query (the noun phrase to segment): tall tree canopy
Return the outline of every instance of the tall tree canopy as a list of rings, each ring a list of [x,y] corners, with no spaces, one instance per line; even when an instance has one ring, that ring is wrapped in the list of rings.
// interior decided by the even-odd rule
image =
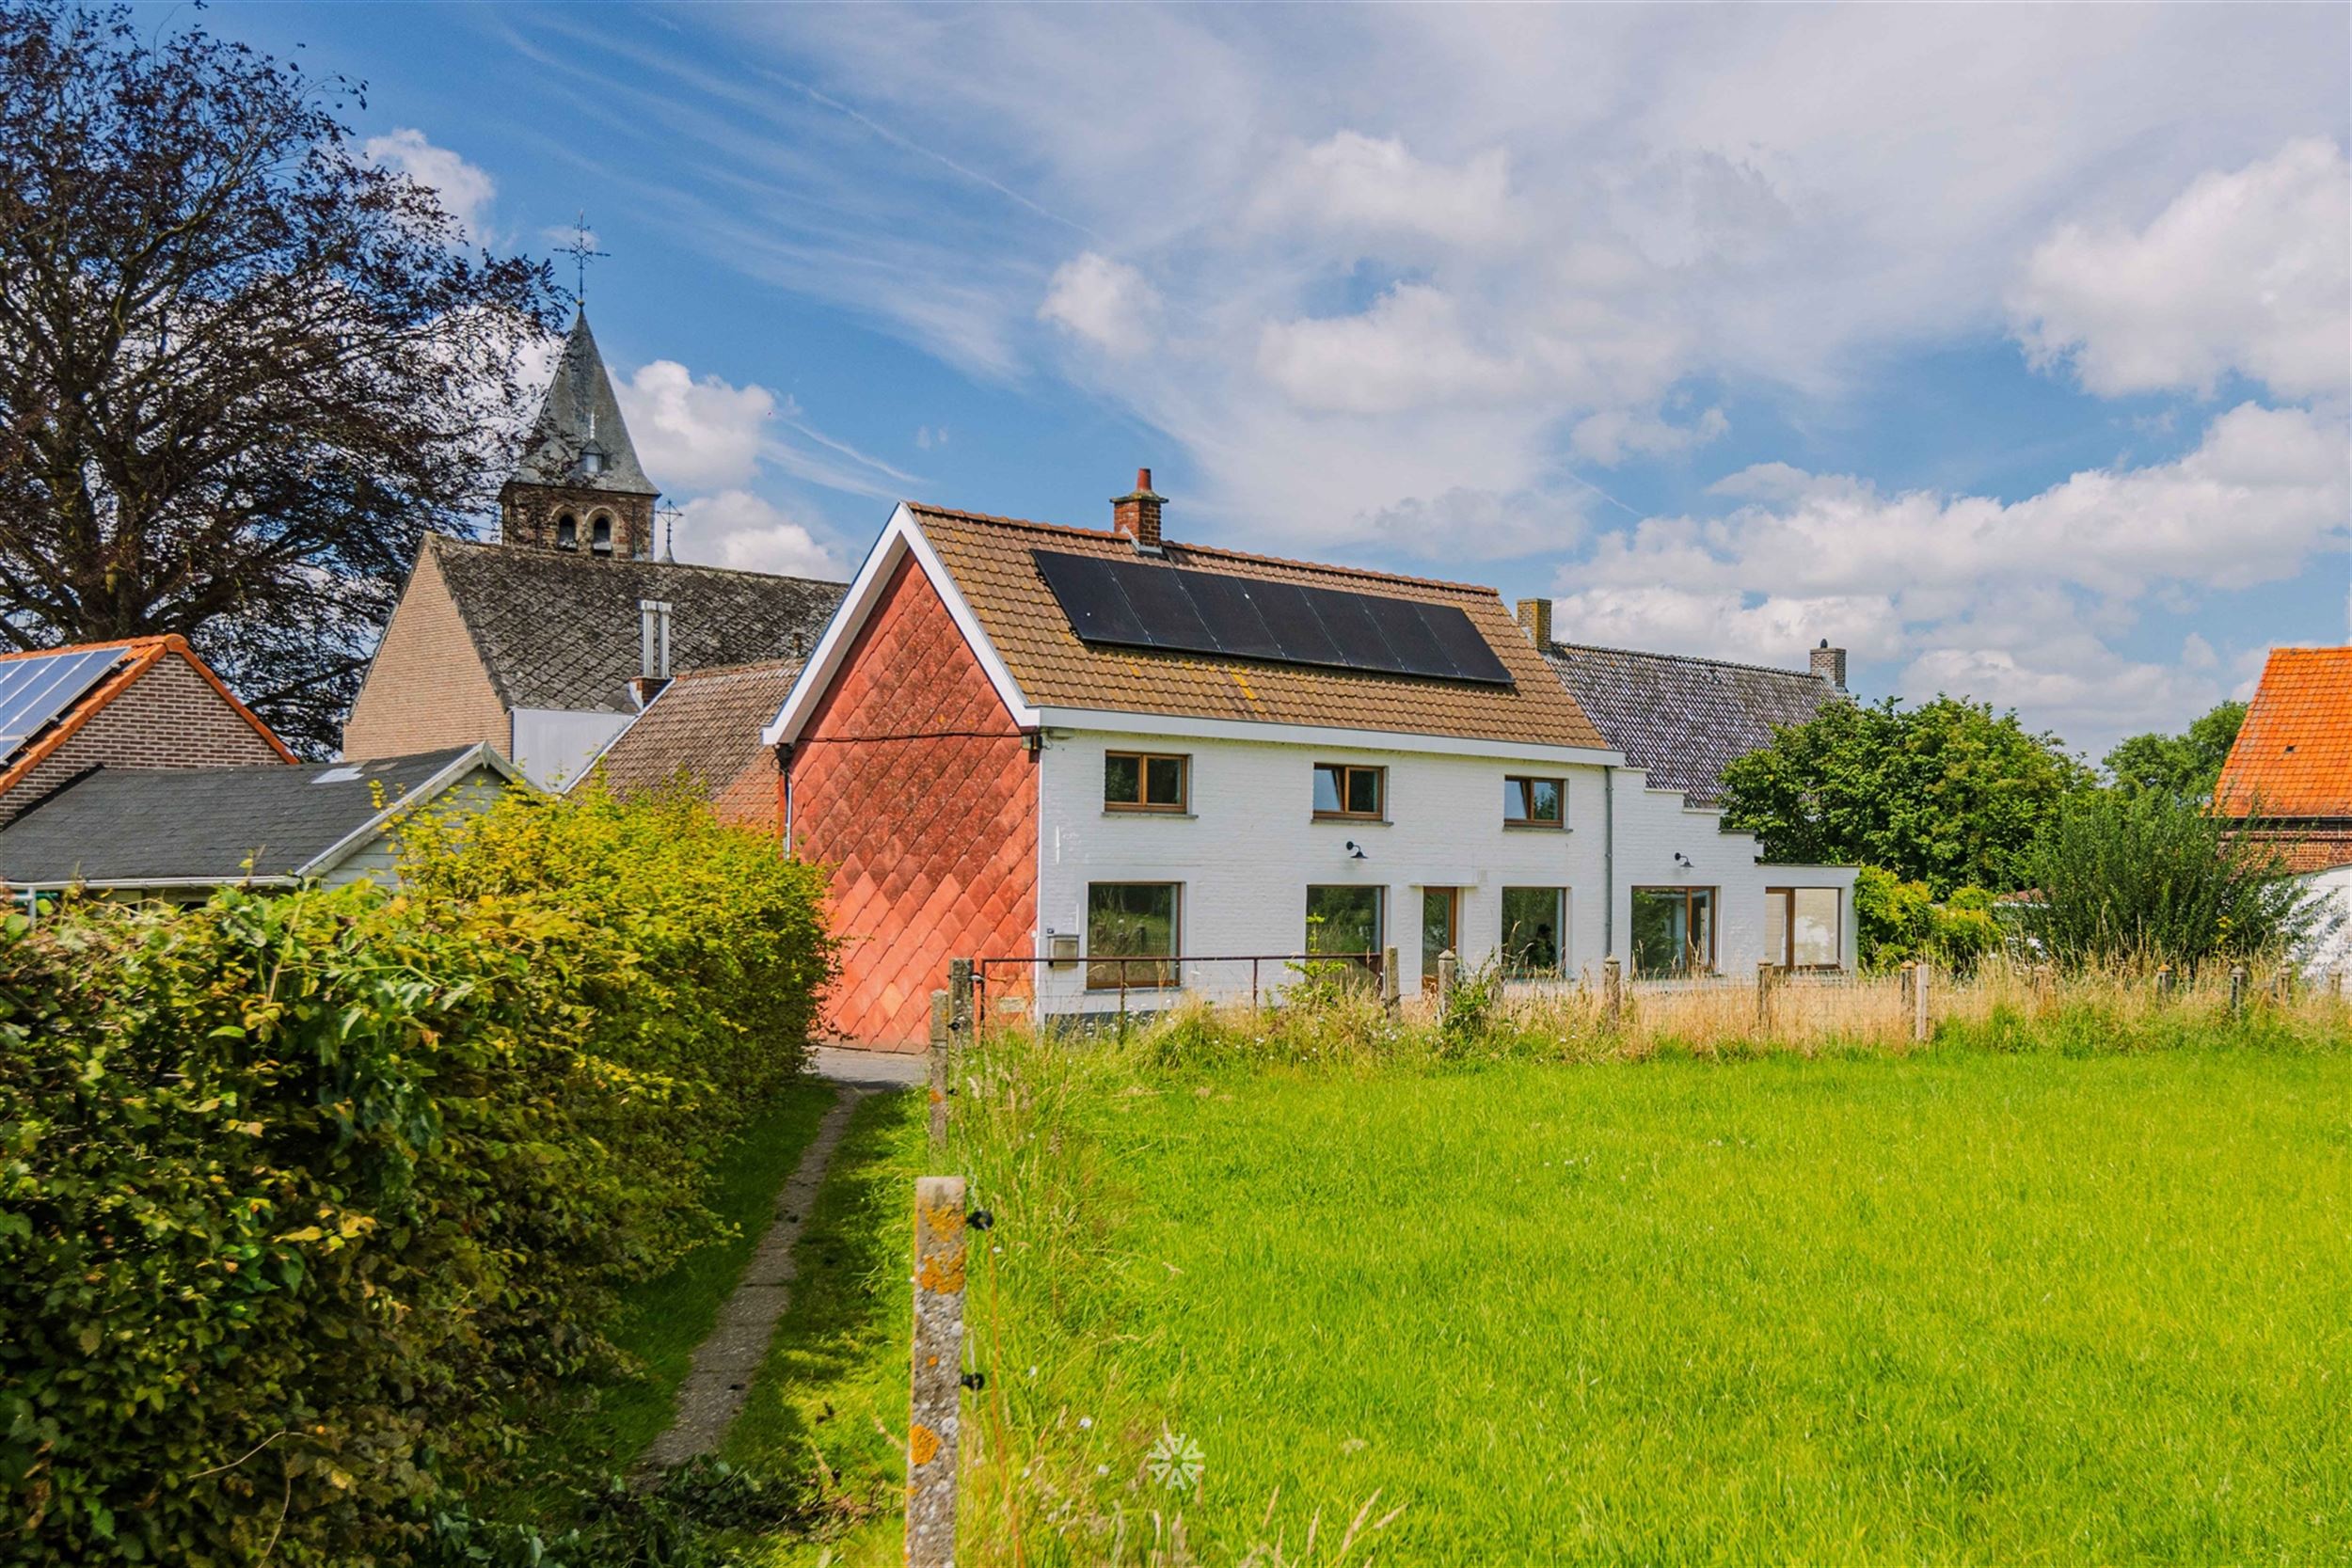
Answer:
[[[1941,697],[1908,710],[1890,698],[1875,705],[1832,703],[1808,723],[1778,729],[1772,745],[1734,762],[1724,770],[1725,825],[1756,832],[1768,859],[1794,863],[1864,863],[1886,868],[1906,880],[1924,881],[1939,899],[1966,885],[1999,890],[2017,886],[2036,833],[2069,796],[2089,784],[2091,774],[2051,735],[2027,732],[2012,713],[1995,714],[1988,705]]]
[[[0,637],[18,648],[159,632],[184,634],[291,742],[327,750],[424,530],[460,531],[491,501],[531,394],[518,378],[517,349],[561,318],[545,265],[465,248],[465,235],[430,189],[356,155],[336,109],[359,94],[188,27],[147,39],[123,9],[95,12],[56,0],[0,8]]]
[[[2106,754],[2104,763],[2118,791],[2126,795],[2153,792],[2201,802],[2209,800],[2246,715],[2247,704],[2227,700],[2192,722],[2183,735],[2171,736],[2152,732],[2126,737]]]

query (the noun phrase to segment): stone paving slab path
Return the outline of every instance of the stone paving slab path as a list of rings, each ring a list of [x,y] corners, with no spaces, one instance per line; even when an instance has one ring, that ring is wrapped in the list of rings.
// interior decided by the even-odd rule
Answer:
[[[697,1455],[715,1452],[747,1401],[750,1385],[767,1353],[776,1325],[787,1306],[796,1274],[795,1249],[807,1216],[856,1104],[869,1094],[920,1083],[926,1069],[923,1055],[856,1051],[819,1046],[813,1064],[818,1075],[838,1085],[836,1100],[776,1199],[774,1217],[706,1339],[696,1349],[678,1392],[673,1423],[647,1449],[639,1466],[641,1475],[675,1466]]]

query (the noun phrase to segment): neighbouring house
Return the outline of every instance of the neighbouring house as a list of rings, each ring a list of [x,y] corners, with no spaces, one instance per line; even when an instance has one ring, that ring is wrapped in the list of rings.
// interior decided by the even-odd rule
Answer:
[[[101,895],[197,900],[224,885],[280,889],[310,884],[340,885],[365,878],[390,882],[397,855],[394,830],[419,808],[475,809],[520,777],[493,749],[476,744],[405,757],[357,762],[185,768],[104,765],[89,769],[24,811],[0,831],[0,881],[20,897],[79,888]]]
[[[682,784],[710,801],[723,820],[772,832],[782,830],[781,771],[774,750],[761,740],[761,730],[779,709],[803,664],[799,657],[688,671],[667,684],[574,783],[575,789],[595,780],[624,798]]]
[[[828,1021],[839,1037],[883,1046],[919,1043],[950,958],[998,959],[1041,1016],[1159,1005],[1187,990],[1240,994],[1242,957],[1395,953],[1401,989],[1431,984],[1444,951],[1525,985],[1593,975],[1608,955],[1644,977],[1751,974],[1768,958],[1825,969],[1852,963],[1851,868],[1760,865],[1753,837],[1722,832],[1719,814],[1656,788],[1606,739],[1491,589],[1191,546],[1166,537],[1148,472],[1114,504],[1112,530],[1081,530],[904,503],[894,513],[763,738],[784,749],[786,832],[796,852],[834,867],[833,911],[846,950]]]
[[[161,636],[0,656],[0,824],[11,819],[49,794],[99,766],[170,769],[291,763],[294,754],[178,636]]]
[[[840,599],[840,583],[681,563],[653,556],[657,496],[638,459],[583,311],[568,336],[527,452],[501,491],[500,537],[495,544],[426,537],[343,730],[343,755],[365,759],[482,742],[501,751],[536,784],[551,788],[578,776],[676,673],[773,659],[805,652]]]
[[[2246,832],[2281,847],[2292,869],[2322,902],[2332,926],[2303,958],[2307,971],[2329,974],[2352,973],[2352,647],[2273,648],[2215,790],[2215,810],[2246,820]]]
[[[1692,805],[1720,805],[1723,771],[1730,762],[1771,745],[1775,728],[1804,724],[1826,704],[1845,699],[1846,653],[1820,642],[1804,672],[1694,657],[1593,646],[1554,640],[1550,599],[1522,599],[1518,603],[1517,618],[1610,747],[1624,753],[1629,764],[1645,770],[1648,787],[1679,790]]]

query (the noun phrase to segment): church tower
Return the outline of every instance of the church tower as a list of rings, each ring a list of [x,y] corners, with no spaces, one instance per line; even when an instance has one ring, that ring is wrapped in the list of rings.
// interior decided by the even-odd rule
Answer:
[[[654,542],[654,508],[658,494],[640,464],[582,308],[570,329],[525,453],[500,494],[501,543],[508,546],[565,551],[600,559],[650,559]]]

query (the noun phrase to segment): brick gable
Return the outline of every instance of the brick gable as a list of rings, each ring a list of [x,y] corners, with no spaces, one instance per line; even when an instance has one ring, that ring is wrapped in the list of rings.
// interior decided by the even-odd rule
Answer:
[[[11,820],[52,790],[92,767],[189,768],[286,763],[288,757],[256,723],[191,663],[176,645],[132,673],[125,684],[11,784],[0,799],[0,823]]]
[[[1034,757],[936,592],[911,557],[898,567],[790,754],[791,821],[801,855],[833,867],[832,917],[845,946],[842,975],[827,1004],[827,1027],[839,1037],[870,1044],[915,1049],[927,1038],[930,991],[943,986],[951,958],[1026,954],[1035,950],[1039,788]]]
[[[354,760],[402,755],[448,747],[487,743],[504,753],[512,749],[511,723],[455,605],[431,541],[423,548],[385,632],[343,730],[343,755]]]

